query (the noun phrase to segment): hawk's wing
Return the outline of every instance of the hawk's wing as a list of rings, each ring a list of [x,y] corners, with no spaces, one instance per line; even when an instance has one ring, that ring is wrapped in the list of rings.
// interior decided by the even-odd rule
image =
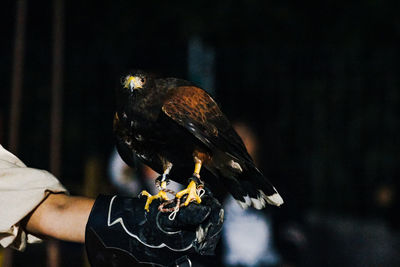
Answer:
[[[182,86],[170,90],[170,93],[162,108],[163,112],[174,121],[185,128],[190,132],[205,145],[212,150],[217,149],[241,161],[245,161],[253,165],[252,161],[241,139],[233,129],[229,121],[221,111],[215,101],[203,90],[194,86]]]
[[[274,187],[269,181],[255,166],[242,141],[216,103],[207,93],[198,87],[190,86],[182,86],[170,90],[170,94],[162,107],[163,112],[170,118],[193,134],[199,140],[213,152],[221,152],[238,161],[244,169],[224,184],[236,200],[244,207],[251,205],[258,209],[263,208],[268,203],[279,206],[284,202]]]

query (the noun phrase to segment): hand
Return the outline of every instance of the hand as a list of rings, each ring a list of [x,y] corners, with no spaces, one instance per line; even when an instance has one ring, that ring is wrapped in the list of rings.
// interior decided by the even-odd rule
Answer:
[[[89,260],[93,267],[104,266],[130,266],[136,262],[149,263],[164,266],[175,264],[192,253],[198,253],[202,255],[212,255],[219,239],[223,220],[223,210],[218,201],[209,194],[202,196],[202,204],[192,203],[188,206],[180,209],[173,221],[169,219],[170,213],[163,213],[158,211],[159,201],[153,201],[148,212],[144,211],[145,200],[141,199],[116,196],[99,196],[94,205],[86,227],[86,248]]]

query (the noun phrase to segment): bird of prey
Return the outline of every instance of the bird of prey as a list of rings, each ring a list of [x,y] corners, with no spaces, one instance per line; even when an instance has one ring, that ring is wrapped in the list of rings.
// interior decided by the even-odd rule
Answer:
[[[187,206],[192,200],[200,204],[201,200],[196,189],[204,184],[217,184],[224,187],[239,203],[244,208],[251,206],[261,210],[267,203],[278,206],[283,205],[283,200],[275,188],[263,174],[258,170],[240,138],[233,128],[230,122],[210,95],[200,88],[188,81],[176,78],[157,78],[151,74],[139,70],[131,73],[123,78],[121,87],[117,89],[116,95],[117,105],[113,126],[116,139],[116,147],[122,159],[130,166],[134,166],[134,153],[141,161],[162,175],[156,179],[161,184],[159,194],[152,196],[145,191],[141,193],[147,196],[146,211],[154,199],[168,200],[165,190],[167,182],[171,179],[182,184],[189,183],[187,188],[177,193],[175,197],[179,199],[186,199],[183,205]]]

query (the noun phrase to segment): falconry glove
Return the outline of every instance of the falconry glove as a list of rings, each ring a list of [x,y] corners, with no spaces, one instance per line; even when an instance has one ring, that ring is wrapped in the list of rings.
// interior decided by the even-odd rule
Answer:
[[[174,220],[170,220],[169,213],[163,213],[158,210],[160,203],[157,199],[151,204],[148,212],[143,209],[145,203],[144,199],[115,196],[100,195],[96,200],[92,209],[86,228],[85,245],[89,261],[92,267],[107,266],[132,266],[135,262],[146,263],[162,266],[180,266],[182,262],[189,261],[187,256],[194,252],[203,255],[212,255],[219,239],[223,221],[223,210],[219,202],[209,194],[204,194],[201,204],[192,204],[179,210]]]

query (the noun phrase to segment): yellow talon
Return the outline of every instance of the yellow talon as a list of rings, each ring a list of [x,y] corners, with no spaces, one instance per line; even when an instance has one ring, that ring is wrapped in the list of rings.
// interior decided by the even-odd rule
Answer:
[[[145,190],[144,189],[141,193],[141,195],[147,196],[147,200],[144,208],[148,213],[149,211],[149,207],[153,200],[158,199],[165,200],[169,200],[169,199],[165,191],[159,191],[159,193],[153,196]]]
[[[201,203],[201,199],[197,193],[197,186],[195,182],[193,181],[191,181],[186,189],[185,189],[181,191],[176,194],[176,198],[180,199],[181,198],[186,194],[188,194],[188,195],[184,204],[186,207],[192,201],[196,201],[197,203]]]

